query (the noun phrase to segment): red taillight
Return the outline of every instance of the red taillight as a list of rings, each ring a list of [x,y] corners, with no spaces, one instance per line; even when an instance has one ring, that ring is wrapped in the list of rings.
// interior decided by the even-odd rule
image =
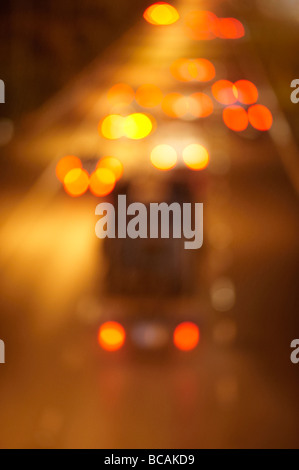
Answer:
[[[126,335],[124,328],[120,324],[116,322],[111,321],[103,324],[100,328],[98,334],[98,342],[102,348],[108,351],[115,351],[121,348],[124,344]]]
[[[173,335],[173,339],[175,346],[179,349],[183,351],[189,351],[195,348],[199,342],[200,336],[199,328],[194,323],[190,322],[183,322],[176,327]]]

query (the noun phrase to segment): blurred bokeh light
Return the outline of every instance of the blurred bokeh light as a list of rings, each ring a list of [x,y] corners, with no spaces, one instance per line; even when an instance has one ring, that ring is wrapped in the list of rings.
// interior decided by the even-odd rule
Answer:
[[[144,16],[145,20],[151,24],[156,25],[162,26],[166,25],[170,25],[178,21],[179,17],[178,11],[171,5],[165,2],[157,2],[146,9],[143,16]]]
[[[90,177],[89,186],[91,192],[96,196],[102,197],[107,195],[112,192],[115,186],[116,178],[115,173],[108,168],[104,167],[100,167],[94,171]]]
[[[120,349],[123,345],[125,341],[125,337],[126,337],[124,328],[119,323],[110,321],[105,323],[101,326],[99,330],[98,337],[99,343],[102,348],[108,351],[115,351]]]
[[[175,346],[179,349],[183,351],[190,351],[195,348],[198,344],[200,337],[199,328],[194,323],[190,322],[183,322],[176,327],[173,335],[173,339]]]

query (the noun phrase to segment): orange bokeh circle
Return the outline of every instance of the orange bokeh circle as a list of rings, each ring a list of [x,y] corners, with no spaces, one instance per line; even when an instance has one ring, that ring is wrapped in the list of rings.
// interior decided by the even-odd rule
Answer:
[[[176,327],[173,335],[173,339],[175,346],[179,349],[183,351],[189,351],[193,349],[199,344],[200,334],[198,326],[192,322],[183,322]]]
[[[88,172],[80,168],[74,168],[67,173],[64,179],[64,188],[67,193],[68,194],[73,197],[77,197],[83,195],[87,191],[89,184],[89,177]]]
[[[248,115],[245,109],[240,106],[236,105],[235,105],[227,107],[223,111],[223,118],[224,122],[228,128],[234,131],[239,132],[244,131],[248,126]]]
[[[126,336],[125,331],[120,323],[112,321],[110,321],[103,324],[100,328],[98,334],[98,341],[100,346],[104,349],[108,351],[115,351],[120,349],[124,344]]]
[[[271,112],[266,106],[262,105],[254,105],[249,108],[248,113],[249,121],[252,126],[256,129],[262,131],[267,131],[272,127],[273,121],[273,117]]]
[[[89,188],[92,193],[96,196],[101,197],[105,196],[111,193],[115,187],[116,179],[114,173],[110,169],[106,168],[99,168],[94,171],[90,177]]]

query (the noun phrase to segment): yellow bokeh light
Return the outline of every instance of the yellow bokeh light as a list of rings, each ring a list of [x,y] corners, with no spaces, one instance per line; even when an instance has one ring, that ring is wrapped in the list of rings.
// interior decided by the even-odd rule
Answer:
[[[124,125],[124,118],[121,116],[116,114],[112,114],[107,116],[101,121],[99,129],[100,130],[100,134],[104,136],[106,138],[112,140],[121,138],[124,134],[123,123]]]
[[[173,24],[179,20],[179,14],[177,10],[171,5],[167,3],[163,2],[159,2],[152,5],[145,10],[143,16],[148,23],[155,25],[169,25]]]
[[[116,180],[118,180],[122,177],[123,171],[123,166],[122,164],[117,158],[113,157],[104,157],[99,161],[97,165],[97,169],[100,168],[104,168],[108,169],[112,171],[114,175]]]
[[[153,128],[152,120],[146,115],[142,113],[135,113],[126,117],[123,125],[124,135],[130,139],[137,140],[142,139],[148,136],[151,132]]]
[[[108,351],[115,351],[121,348],[125,341],[125,331],[123,327],[119,323],[110,321],[105,323],[100,327],[98,335],[98,342],[102,348]]]
[[[66,175],[64,179],[64,189],[70,196],[75,197],[81,196],[83,194],[87,191],[89,184],[89,177],[88,173],[84,170],[80,168],[76,168],[69,171]]]
[[[153,165],[154,166],[158,169],[161,170],[168,170],[172,168],[176,165],[177,161],[177,154],[174,148],[169,145],[164,144],[156,146],[152,151],[151,154],[151,161]]]
[[[112,140],[118,139],[125,136],[130,139],[137,140],[142,139],[146,137],[150,134],[153,129],[154,118],[142,113],[134,113],[125,117],[118,115],[114,114],[106,116],[100,123],[99,130],[100,134],[106,138]]]
[[[104,168],[99,168],[91,175],[89,185],[90,191],[96,196],[100,197],[105,196],[112,192],[115,186],[116,179],[114,173],[110,169]]]
[[[185,163],[190,169],[195,170],[201,170],[207,167],[209,162],[209,154],[206,148],[199,144],[191,144],[186,147],[183,151],[183,159]]]

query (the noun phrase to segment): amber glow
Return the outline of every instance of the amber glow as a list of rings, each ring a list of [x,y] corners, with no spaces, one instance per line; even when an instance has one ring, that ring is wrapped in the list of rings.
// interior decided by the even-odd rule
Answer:
[[[182,58],[177,60],[172,64],[170,69],[172,74],[177,80],[185,82],[190,81],[196,81],[206,82],[212,80],[215,76],[216,72],[214,66],[209,60],[200,58],[196,59],[186,59]]]
[[[107,95],[109,102],[114,105],[119,104],[129,105],[134,99],[135,94],[134,91],[131,86],[128,85],[123,83],[119,83],[110,88]]]
[[[87,191],[89,183],[89,177],[88,173],[84,170],[80,168],[76,168],[69,171],[66,175],[64,179],[64,189],[70,196],[75,197],[81,196],[83,194]]]
[[[198,40],[210,40],[216,37],[224,39],[237,39],[242,38],[245,34],[245,30],[243,24],[235,18],[218,18],[215,14],[208,11],[195,11],[188,14],[185,19],[185,29],[186,33],[191,39]]]
[[[56,175],[58,179],[62,182],[64,182],[65,177],[69,171],[73,169],[80,168],[82,168],[82,164],[80,159],[78,157],[74,156],[64,156],[58,163],[56,167]]]
[[[227,127],[234,131],[241,132],[239,131],[244,131],[248,126],[248,115],[245,109],[240,106],[236,105],[232,106],[230,106],[224,109],[223,114],[223,120]]]
[[[207,95],[203,93],[198,92],[191,95],[189,99],[189,111],[194,117],[201,118],[207,117],[213,113],[213,103],[210,97]]]
[[[105,168],[111,170],[115,177],[116,182],[118,180],[122,177],[123,171],[123,166],[122,164],[117,158],[113,157],[104,157],[99,161],[97,165],[97,169],[100,168]]]
[[[174,148],[168,145],[163,144],[157,146],[152,150],[151,155],[151,161],[152,163],[157,169],[162,170],[168,170],[172,168],[176,165],[177,161],[177,154]]]
[[[98,168],[90,177],[89,187],[91,192],[96,196],[101,197],[105,196],[111,193],[115,186],[116,179],[114,173],[110,169],[104,168]]]
[[[139,105],[144,107],[151,108],[156,106],[161,103],[162,99],[163,99],[163,95],[161,91],[157,86],[149,84],[146,84],[139,87],[136,92],[136,100]]]
[[[155,25],[170,25],[178,21],[179,17],[178,11],[171,5],[167,3],[163,2],[159,2],[152,5],[145,10],[143,16],[148,23]]]
[[[179,93],[170,93],[164,97],[164,99],[162,103],[162,108],[165,114],[173,118],[178,118],[184,116],[188,111],[188,100],[184,96]]]
[[[186,165],[191,169],[196,171],[205,169],[208,166],[209,162],[209,154],[206,148],[201,145],[197,144],[191,144],[186,147],[183,151],[183,159]]]
[[[125,337],[126,337],[124,328],[120,324],[116,322],[111,321],[103,324],[100,328],[98,334],[98,341],[100,346],[104,349],[108,351],[114,351],[118,350],[123,346],[125,341]]]
[[[197,346],[199,342],[200,336],[199,328],[194,323],[190,322],[183,322],[176,327],[173,335],[173,339],[175,346],[179,349],[183,351],[189,351],[193,349]]]
[[[272,126],[273,122],[273,117],[271,112],[266,106],[260,105],[254,105],[249,108],[248,113],[249,121],[252,126],[256,129],[261,131],[265,131],[269,130]]]
[[[215,33],[219,38],[228,39],[237,39],[241,38],[245,36],[245,30],[243,24],[238,20],[234,18],[219,18],[216,23],[215,28]]]
[[[114,114],[115,115],[109,115],[104,118],[101,122],[99,128],[100,134],[101,134],[106,138],[110,140],[113,140],[121,138],[124,134],[123,124],[124,120],[122,116]]]
[[[124,123],[123,127],[125,136],[130,139],[137,140],[142,139],[148,136],[151,132],[153,128],[152,119],[145,114],[141,113],[135,113],[126,117]]]
[[[215,27],[217,20],[217,16],[209,11],[193,11],[188,14],[185,19],[185,29],[186,33],[191,39],[198,40],[210,40],[216,38],[214,33]]]
[[[127,138],[136,140],[144,138],[150,134],[153,128],[154,119],[145,114],[141,113],[134,113],[125,117],[118,115],[114,114],[106,116],[100,123],[99,130],[100,134],[106,138],[112,140],[118,139],[124,136],[128,137]]]
[[[238,94],[236,86],[231,82],[227,80],[220,80],[216,82],[215,82],[212,87],[212,92],[215,99],[220,103],[225,105],[229,105],[234,104],[237,100],[237,99]]]
[[[243,104],[252,104],[256,102],[258,98],[258,91],[256,86],[251,82],[247,80],[240,80],[234,83],[237,90],[237,97],[239,102]]]
[[[189,81],[193,78],[190,75],[188,66],[191,60],[183,58],[180,58],[173,62],[170,68],[171,73],[175,79],[185,82]]]
[[[195,77],[194,77],[196,80],[204,82],[212,80],[215,76],[216,72],[215,73],[215,68],[214,66],[209,60],[201,58],[200,58],[192,60],[195,67],[196,72],[195,73]]]

